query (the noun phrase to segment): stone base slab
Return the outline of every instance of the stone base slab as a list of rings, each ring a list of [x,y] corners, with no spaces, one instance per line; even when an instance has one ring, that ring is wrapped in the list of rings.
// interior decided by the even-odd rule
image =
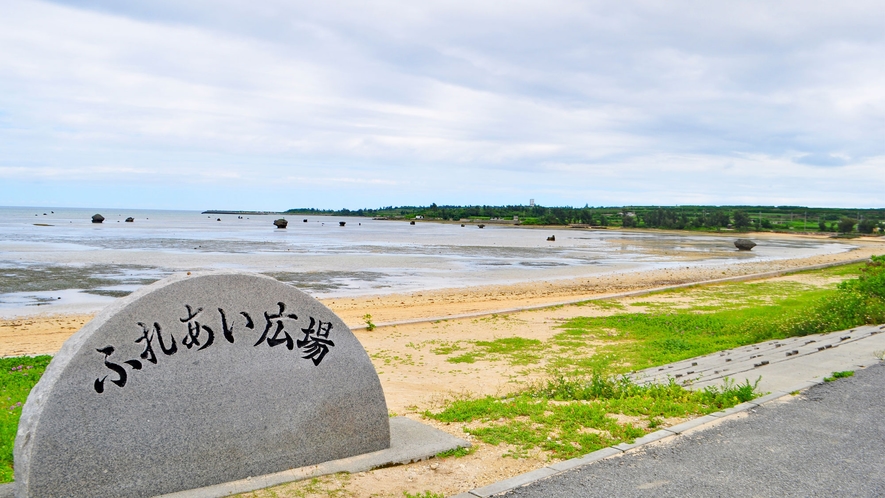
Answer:
[[[261,489],[282,484],[340,472],[357,473],[379,468],[425,460],[433,457],[439,453],[461,447],[470,447],[471,443],[424,424],[404,417],[395,417],[390,419],[391,447],[388,449],[305,467],[298,468],[272,474],[254,477],[226,483],[163,495],[163,498],[214,498]],[[12,498],[14,494],[14,483],[0,485],[0,498]]]

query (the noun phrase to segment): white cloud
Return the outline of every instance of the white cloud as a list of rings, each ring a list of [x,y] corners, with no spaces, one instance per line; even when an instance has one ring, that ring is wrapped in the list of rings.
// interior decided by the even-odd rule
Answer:
[[[724,4],[621,2],[303,2],[118,2],[95,0],[86,9],[77,1],[57,3],[8,0],[0,21],[0,176],[18,190],[35,178],[115,183],[123,176],[161,185],[173,179],[190,184],[205,182],[239,192],[239,203],[269,196],[284,209],[301,184],[356,189],[337,207],[426,202],[523,202],[541,189],[551,204],[683,203],[685,197],[715,203],[776,203],[774,197],[800,204],[877,205],[882,182],[862,177],[874,173],[885,155],[885,93],[881,20],[885,9],[879,2],[747,2]],[[282,178],[315,179],[256,194],[243,193],[240,186],[263,184]],[[179,200],[157,198],[158,204],[182,207]]]

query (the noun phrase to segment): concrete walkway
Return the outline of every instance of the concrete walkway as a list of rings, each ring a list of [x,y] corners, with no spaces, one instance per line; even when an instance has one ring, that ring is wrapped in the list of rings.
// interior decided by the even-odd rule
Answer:
[[[882,496],[885,490],[885,423],[880,415],[885,412],[885,398],[880,393],[885,381],[885,365],[879,365],[885,351],[885,325],[767,342],[730,350],[634,373],[637,382],[667,381],[668,377],[697,388],[721,383],[726,376],[739,383],[759,380],[759,389],[770,394],[748,403],[649,434],[632,444],[621,444],[464,493],[457,497],[522,496]],[[848,379],[822,385],[824,378],[837,371],[858,371],[873,365],[877,366]],[[811,399],[820,403],[797,403]],[[808,473],[825,477],[811,479]],[[804,391],[800,397],[789,394]],[[875,477],[864,474],[875,470]],[[859,451],[845,451],[847,446]]]

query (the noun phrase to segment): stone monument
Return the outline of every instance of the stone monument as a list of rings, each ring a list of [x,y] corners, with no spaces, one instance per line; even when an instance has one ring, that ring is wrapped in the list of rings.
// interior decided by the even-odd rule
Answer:
[[[390,427],[385,399],[377,375],[362,345],[338,316],[307,294],[268,277],[229,272],[173,275],[112,304],[66,342],[28,398],[24,407],[15,444],[15,493],[17,497],[147,497],[226,482],[381,450],[390,447]]]

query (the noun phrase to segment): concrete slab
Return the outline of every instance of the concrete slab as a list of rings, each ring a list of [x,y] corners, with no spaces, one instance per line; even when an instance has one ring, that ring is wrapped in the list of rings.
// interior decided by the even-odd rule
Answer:
[[[757,405],[762,405],[766,403],[774,401],[780,398],[789,394],[787,391],[776,391],[755,399],[752,401]]]
[[[680,434],[687,431],[717,420],[719,418],[708,415],[693,419],[667,428],[665,429],[676,434]]]
[[[548,467],[543,468],[523,474],[486,486],[472,490],[470,493],[478,497],[485,498],[538,480],[559,473]]]
[[[726,417],[733,414],[742,412],[759,406],[759,404],[754,402],[745,402],[728,409],[713,413],[709,415],[717,418]]]
[[[409,463],[429,459],[441,452],[461,447],[469,447],[471,443],[429,426],[405,417],[390,418],[391,448],[366,454],[262,476],[258,476],[222,484],[164,495],[163,498],[216,498],[255,490],[286,483],[339,472],[357,473],[377,468]]]
[[[0,498],[14,498],[14,486],[13,482],[8,484],[4,484],[0,485]]]
[[[802,391],[816,385],[820,384],[823,381],[818,381],[808,381],[802,382],[792,386],[789,388],[785,389],[786,392],[791,393],[798,391]]]
[[[623,453],[622,451],[613,447],[609,447],[588,454],[581,457],[563,461],[547,466],[550,468],[559,472],[567,470],[592,463],[596,461]]]
[[[644,436],[635,440],[634,443],[623,443],[613,446],[614,449],[626,452],[631,449],[668,437],[676,435],[674,432],[664,429],[662,429]]]

